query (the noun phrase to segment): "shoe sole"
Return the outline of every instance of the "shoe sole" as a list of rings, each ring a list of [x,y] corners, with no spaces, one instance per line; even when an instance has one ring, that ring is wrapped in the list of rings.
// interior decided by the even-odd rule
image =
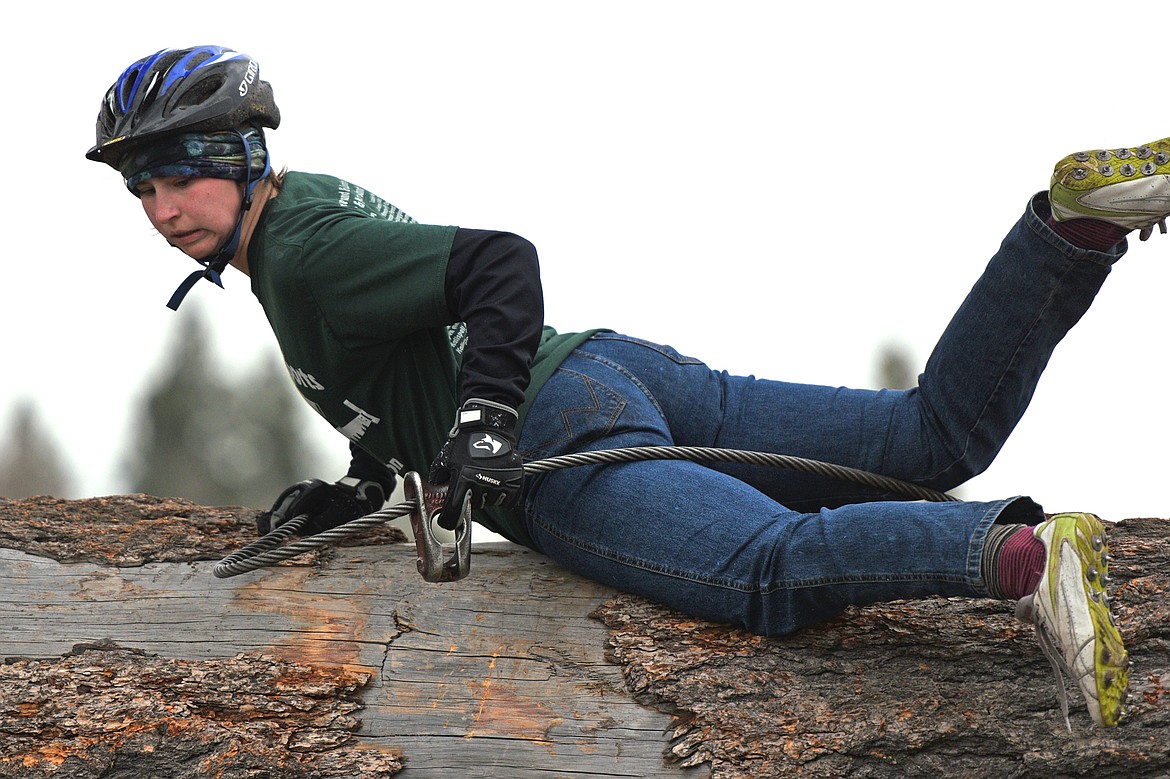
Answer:
[[[1140,147],[1074,153],[1057,162],[1051,181],[1050,198],[1053,214],[1059,222],[1079,218],[1097,218],[1128,229],[1146,228],[1158,223],[1170,213],[1170,139],[1163,139]]]
[[[1063,514],[1052,517],[1036,529],[1035,536],[1044,543],[1048,552],[1048,561],[1037,590],[1033,605],[1033,620],[1041,646],[1056,670],[1067,724],[1067,702],[1064,698],[1061,670],[1075,680],[1085,698],[1090,715],[1099,726],[1114,727],[1120,722],[1128,687],[1128,657],[1123,641],[1111,615],[1106,591],[1108,552],[1104,528],[1099,519],[1091,514]],[[1083,637],[1079,646],[1067,647],[1057,637],[1061,635]]]

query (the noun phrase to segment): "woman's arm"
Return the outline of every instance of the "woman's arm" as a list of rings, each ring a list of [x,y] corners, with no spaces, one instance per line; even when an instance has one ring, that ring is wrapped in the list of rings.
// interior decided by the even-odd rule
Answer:
[[[461,405],[471,398],[479,398],[515,408],[521,404],[530,378],[530,366],[541,338],[544,320],[543,296],[536,248],[528,241],[512,233],[461,229],[455,234],[445,276],[447,302],[452,314],[467,325],[469,341],[463,355],[459,401]]]

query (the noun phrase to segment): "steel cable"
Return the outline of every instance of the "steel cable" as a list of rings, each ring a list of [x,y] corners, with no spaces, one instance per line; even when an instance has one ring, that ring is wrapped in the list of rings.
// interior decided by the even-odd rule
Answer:
[[[890,477],[820,461],[779,454],[706,447],[650,446],[601,450],[570,454],[524,463],[524,475],[542,474],[561,469],[589,465],[627,463],[652,460],[714,461],[782,468],[854,482],[916,500],[935,502],[951,502],[958,499],[944,493]],[[420,509],[417,499],[410,499],[322,532],[286,543],[307,520],[306,516],[294,517],[266,535],[227,556],[215,566],[214,575],[218,578],[226,578],[271,565],[329,545]]]

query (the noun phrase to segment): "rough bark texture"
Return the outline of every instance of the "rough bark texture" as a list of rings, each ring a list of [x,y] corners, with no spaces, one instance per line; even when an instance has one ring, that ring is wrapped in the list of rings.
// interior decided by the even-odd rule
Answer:
[[[1170,765],[1170,520],[1134,519],[1111,527],[1113,607],[1132,659],[1129,714],[1117,730],[1094,730],[1078,691],[1069,691],[1071,735],[1066,729],[1056,701],[1054,672],[1036,645],[1031,628],[1016,620],[1006,604],[992,600],[932,599],[852,609],[834,621],[783,639],[763,639],[732,628],[697,621],[630,596],[615,597],[596,612],[611,630],[610,656],[623,667],[629,687],[643,699],[690,716],[675,729],[673,752],[684,764],[709,763],[716,779],[757,779],[761,777],[1037,777],[1169,777]]]
[[[252,538],[255,510],[202,507],[145,496],[0,502],[0,633],[0,700],[0,776],[122,779],[132,777],[379,777],[400,770],[408,777],[941,777],[1168,777],[1170,769],[1170,520],[1127,520],[1112,527],[1114,609],[1132,657],[1130,715],[1115,731],[1094,731],[1077,692],[1069,693],[1073,733],[1064,730],[1050,665],[1006,604],[989,600],[931,599],[852,609],[832,622],[785,639],[765,639],[725,626],[699,621],[570,575],[536,554],[507,544],[476,548],[469,580],[441,585],[425,584],[413,569],[413,548],[388,531],[354,545],[221,582],[210,577],[211,564]]]
[[[369,681],[369,675],[297,665],[258,653],[213,661],[170,660],[108,643],[80,644],[59,660],[11,660],[0,667],[0,713],[4,742],[0,755],[0,777],[72,779],[144,779],[148,777],[273,777],[337,779],[385,779],[402,768],[397,753],[355,744],[357,694]]]
[[[70,779],[187,779],[385,776],[401,763],[411,779],[517,779],[710,776],[706,768],[682,769],[663,757],[672,718],[632,699],[618,668],[605,659],[607,629],[589,615],[616,592],[566,573],[542,556],[509,544],[476,546],[471,577],[457,583],[427,584],[415,570],[415,548],[382,532],[352,545],[227,579],[212,576],[216,561],[254,537],[252,509],[211,509],[137,494],[82,501],[0,501],[0,658],[10,657],[0,683],[0,776],[61,776]],[[94,648],[105,638],[122,648]]]
[[[137,566],[154,562],[188,562],[221,559],[256,538],[255,520],[260,511],[241,507],[204,507],[185,500],[138,494],[71,500],[43,497],[15,500],[0,497],[0,548],[8,548],[66,563],[86,562],[120,567]],[[406,537],[397,529],[385,526],[371,531],[359,541],[364,545],[403,542]]]

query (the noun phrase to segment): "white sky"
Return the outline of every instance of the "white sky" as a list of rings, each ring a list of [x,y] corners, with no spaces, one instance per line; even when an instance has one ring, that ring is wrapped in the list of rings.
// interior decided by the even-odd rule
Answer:
[[[338,174],[389,199],[419,220],[516,231],[534,241],[541,252],[549,324],[564,331],[600,325],[671,344],[717,368],[794,381],[871,387],[876,349],[889,342],[903,343],[919,363],[1032,193],[1045,187],[1054,161],[1076,149],[1140,144],[1170,134],[1164,48],[1157,38],[1165,4],[1128,3],[1123,20],[1088,2],[938,3],[444,2],[329,5],[306,14],[285,3],[255,2],[219,9],[159,4],[136,20],[97,5],[34,3],[0,50],[6,78],[3,209],[5,275],[0,286],[0,437],[6,433],[12,403],[31,396],[82,481],[82,495],[124,491],[117,472],[133,405],[168,342],[177,317],[163,304],[193,264],[157,237],[112,170],[86,161],[100,98],[125,65],[164,46],[227,45],[254,55],[274,89],[285,123],[268,137],[277,166]],[[1170,515],[1165,489],[1167,293],[1170,288],[1170,236],[1156,236],[1124,258],[1087,316],[1058,351],[1024,421],[997,462],[964,491],[972,499],[1029,493],[1051,510],[1093,510],[1108,518]],[[226,293],[202,282],[183,305],[201,305],[218,322],[220,354],[241,369],[275,346],[243,276],[229,270]],[[345,441],[323,423],[306,418],[345,462]]]

